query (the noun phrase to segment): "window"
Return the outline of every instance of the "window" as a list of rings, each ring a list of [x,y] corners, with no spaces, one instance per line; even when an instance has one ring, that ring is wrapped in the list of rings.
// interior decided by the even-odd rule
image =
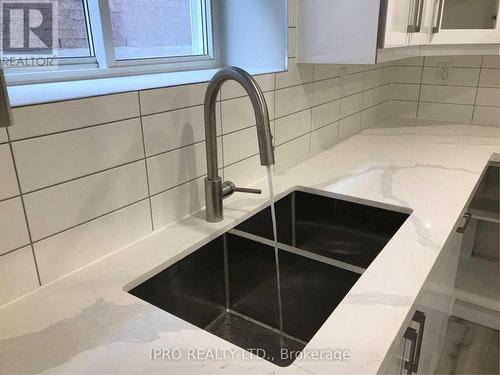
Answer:
[[[46,41],[51,26],[54,30],[51,51],[56,69],[43,69],[47,66],[30,66],[30,70],[3,64],[11,84],[57,80],[83,78],[86,74],[90,78],[97,75],[122,75],[128,73],[155,72],[184,69],[185,70],[215,66],[213,42],[211,32],[211,0],[25,0],[3,0],[2,3],[12,2],[14,7],[19,7],[22,2],[28,7],[39,2],[44,4],[51,3],[53,8],[53,16],[48,16],[44,11],[19,9],[17,13],[4,8],[3,13],[7,12],[19,18],[10,24],[10,29],[21,35],[21,42],[28,34],[34,44]],[[2,61],[8,55],[2,50]],[[31,18],[26,23],[26,17]]]
[[[116,60],[123,60],[151,58],[191,56],[201,56],[207,54],[204,12],[204,0],[166,0],[162,1],[152,0],[110,0],[112,32]]]
[[[85,2],[81,0],[60,0],[58,3],[57,31],[58,29],[57,43],[54,47],[56,50],[56,55],[61,58],[90,57],[94,55],[89,32],[89,28]]]

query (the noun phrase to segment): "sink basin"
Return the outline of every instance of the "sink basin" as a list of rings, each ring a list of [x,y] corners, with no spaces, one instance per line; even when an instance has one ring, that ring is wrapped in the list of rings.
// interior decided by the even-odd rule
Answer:
[[[280,366],[289,366],[296,357],[292,355],[281,356],[282,351],[300,353],[356,282],[364,270],[407,218],[409,213],[391,210],[298,190],[277,201],[277,214],[279,249],[278,253],[281,290],[283,335],[280,331],[276,268],[269,207],[258,213],[234,229],[222,235],[131,290],[130,293],[192,324]]]
[[[366,269],[394,235],[409,216],[411,210],[394,206],[387,210],[388,205],[383,206],[370,202],[358,200],[343,196],[325,193],[321,194],[311,189],[314,193],[298,190],[292,192],[275,203],[277,220],[278,242],[290,246]],[[269,206],[235,228],[238,230],[252,234],[272,240],[272,224]]]

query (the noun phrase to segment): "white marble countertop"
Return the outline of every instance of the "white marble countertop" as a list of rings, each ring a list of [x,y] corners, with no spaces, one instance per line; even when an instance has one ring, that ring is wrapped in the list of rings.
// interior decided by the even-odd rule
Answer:
[[[117,251],[83,269],[44,287],[0,309],[0,373],[345,373],[376,373],[397,332],[410,312],[412,305],[447,238],[460,221],[460,215],[492,154],[500,152],[498,128],[412,121],[407,119],[392,119],[366,130],[322,152],[283,172],[275,174],[275,190],[282,193],[294,186],[305,186],[410,208],[414,212],[361,277],[345,298],[309,343],[306,349],[350,350],[351,359],[342,361],[298,359],[290,367],[282,368],[258,358],[247,359],[244,351],[229,343],[140,300],[124,291],[162,270],[245,219],[268,203],[268,197],[237,194],[225,201],[225,221],[217,224],[208,224],[199,213]],[[151,348],[190,348],[227,350],[234,358],[203,360],[195,360],[186,356],[181,360],[150,360]],[[267,191],[267,182],[262,180],[259,184]]]

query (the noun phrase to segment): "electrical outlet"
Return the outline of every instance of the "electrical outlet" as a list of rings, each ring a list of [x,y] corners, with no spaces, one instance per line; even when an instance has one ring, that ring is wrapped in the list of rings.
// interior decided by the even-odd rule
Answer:
[[[450,64],[446,62],[442,62],[444,63],[439,63],[437,69],[437,83],[442,83],[440,84],[448,83],[450,78],[452,68]]]

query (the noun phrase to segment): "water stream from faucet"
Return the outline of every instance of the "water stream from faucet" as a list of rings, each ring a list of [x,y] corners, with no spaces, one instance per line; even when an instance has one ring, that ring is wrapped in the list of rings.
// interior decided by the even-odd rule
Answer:
[[[274,199],[273,184],[272,173],[271,166],[267,166],[268,181],[269,187],[270,198],[270,202],[272,221],[274,241],[275,261],[276,269],[277,291],[279,314],[279,326],[281,337],[281,346],[283,347],[284,343],[283,336],[283,323],[282,304],[281,293],[280,272],[279,263],[278,248],[277,229],[275,209]]]

